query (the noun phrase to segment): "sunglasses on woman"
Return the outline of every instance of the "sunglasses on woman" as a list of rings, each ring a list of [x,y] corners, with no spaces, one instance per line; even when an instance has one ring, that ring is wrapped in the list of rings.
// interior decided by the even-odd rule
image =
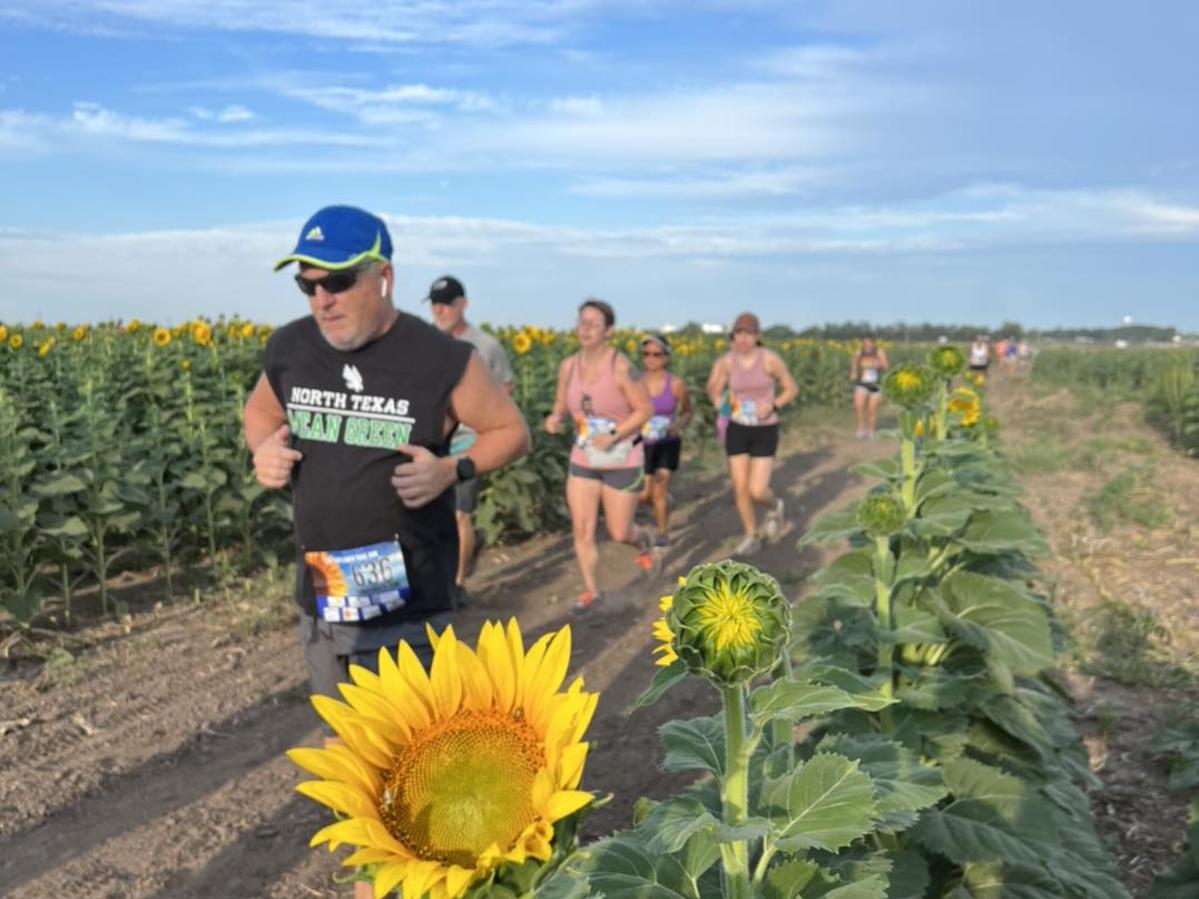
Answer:
[[[652,351],[646,350],[642,352],[642,357],[663,357],[667,354],[661,351]]]
[[[301,292],[310,297],[316,295],[318,285],[328,293],[333,294],[342,293],[352,288],[356,283],[361,273],[365,271],[364,266],[340,271],[330,271],[321,278],[317,279],[309,279],[298,273],[295,276],[295,280]]]

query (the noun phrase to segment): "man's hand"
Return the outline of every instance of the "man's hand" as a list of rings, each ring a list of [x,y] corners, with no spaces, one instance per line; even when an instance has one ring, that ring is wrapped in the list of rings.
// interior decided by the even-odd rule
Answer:
[[[254,452],[253,460],[256,477],[263,486],[269,488],[281,488],[288,485],[294,465],[303,458],[303,454],[288,445],[290,434],[289,426],[284,424],[278,430],[261,442]]]
[[[562,421],[562,416],[558,413],[551,413],[545,418],[544,427],[547,433],[556,434],[560,429]]]
[[[403,444],[395,449],[410,456],[413,461],[397,465],[391,480],[397,494],[408,508],[419,508],[439,496],[457,480],[455,466],[449,457],[438,457],[425,447]]]

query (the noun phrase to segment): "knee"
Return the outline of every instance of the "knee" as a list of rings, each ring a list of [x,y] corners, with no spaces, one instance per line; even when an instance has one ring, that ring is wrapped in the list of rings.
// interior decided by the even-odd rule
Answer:
[[[755,487],[750,490],[750,496],[752,500],[758,503],[768,503],[772,498],[772,493],[768,485],[760,487]]]
[[[595,523],[591,521],[587,521],[581,522],[577,521],[572,523],[572,532],[575,543],[588,544],[594,543],[595,527]]]
[[[627,543],[630,535],[630,528],[628,524],[610,523],[607,526],[608,533],[612,540],[617,543]]]

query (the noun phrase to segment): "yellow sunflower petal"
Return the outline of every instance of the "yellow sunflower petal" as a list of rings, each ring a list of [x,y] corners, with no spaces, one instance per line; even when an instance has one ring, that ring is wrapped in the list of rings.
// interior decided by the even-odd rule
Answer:
[[[571,631],[568,624],[557,632],[548,643],[540,662],[536,667],[526,664],[526,679],[530,686],[526,693],[525,701],[526,707],[532,709],[559,691],[567,672],[571,650]]]
[[[562,753],[557,765],[556,778],[559,784],[566,788],[573,788],[580,782],[589,748],[588,743],[575,743],[565,748]]]
[[[458,711],[462,698],[462,684],[458,669],[457,641],[452,629],[447,627],[440,640],[438,650],[435,654],[432,666],[431,683],[431,694],[433,698],[437,717],[448,718]]]
[[[408,865],[403,881],[403,896],[419,897],[424,895],[428,890],[431,884],[442,878],[438,875],[444,875],[444,866],[436,861],[414,861]]]
[[[385,864],[375,873],[374,890],[374,895],[379,899],[387,896],[405,878],[410,862]]]
[[[557,821],[577,811],[593,801],[594,797],[591,793],[584,791],[571,790],[567,791],[560,791],[553,796],[543,811],[544,817],[551,821]]]
[[[523,691],[525,664],[526,657],[523,646],[523,640],[517,619],[513,618],[509,620],[506,632],[506,639],[508,652],[511,659],[516,693],[513,699],[514,705],[519,705],[523,700]]]
[[[412,731],[417,731],[428,727],[431,722],[430,711],[424,702],[413,692],[400,674],[396,663],[387,649],[381,648],[379,652],[379,666],[381,681],[381,689],[397,712],[407,723]]]
[[[351,754],[338,752],[333,749],[297,748],[288,750],[287,755],[298,766],[324,780],[334,780],[356,787],[373,798],[377,796],[379,788],[378,778],[372,771],[357,763]]]
[[[355,685],[342,683],[337,686],[346,700],[361,716],[369,719],[372,727],[393,744],[399,745],[406,741],[412,732],[405,721],[396,715],[393,706],[379,693]]]
[[[445,889],[448,896],[456,897],[462,895],[475,877],[475,872],[456,865],[450,867],[446,874]]]
[[[428,712],[432,717],[434,706],[431,700],[431,690],[430,681],[423,665],[407,642],[401,642],[398,648],[396,661],[399,674],[401,678],[406,684],[411,694],[425,705]]]
[[[364,865],[394,862],[395,854],[386,850],[371,847],[360,849],[351,854],[343,861],[343,865],[353,867]]]
[[[496,704],[499,710],[505,712],[511,711],[516,693],[516,680],[511,657],[501,629],[498,625],[484,629],[481,633],[477,646],[477,655],[489,673],[494,688]]]
[[[306,781],[296,787],[296,791],[336,811],[354,817],[374,816],[378,814],[373,802],[366,794],[348,785],[330,781]]]
[[[494,694],[486,668],[473,651],[464,643],[458,643],[458,666],[463,688],[463,699],[464,707],[475,710],[489,710],[492,706]]]

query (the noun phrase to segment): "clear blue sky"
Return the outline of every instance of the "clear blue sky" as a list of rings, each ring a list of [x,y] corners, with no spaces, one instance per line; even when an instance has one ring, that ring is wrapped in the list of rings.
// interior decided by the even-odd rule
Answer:
[[[729,320],[744,307],[791,326],[850,319],[1112,325],[1123,317],[1199,330],[1199,4],[1184,0],[1132,4],[1107,0],[678,0],[386,0],[5,0],[0,6],[0,266],[5,275],[0,320],[130,318],[176,321],[195,314],[237,313],[279,323],[307,309],[289,277],[269,271],[311,211],[332,201],[360,204],[387,217],[396,243],[397,304],[413,310],[433,278],[448,271],[465,281],[478,320],[565,325],[588,294],[612,300],[624,324]]]

